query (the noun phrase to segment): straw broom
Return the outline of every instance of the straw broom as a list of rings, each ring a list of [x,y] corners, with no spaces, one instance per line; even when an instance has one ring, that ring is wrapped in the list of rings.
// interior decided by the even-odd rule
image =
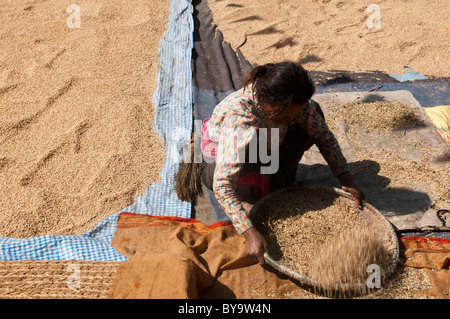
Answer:
[[[197,203],[198,196],[203,196],[202,186],[198,170],[198,164],[193,160],[195,159],[196,135],[194,132],[191,137],[188,160],[181,163],[180,168],[177,173],[175,177],[175,189],[178,197],[181,201],[185,201],[189,202],[194,205]]]

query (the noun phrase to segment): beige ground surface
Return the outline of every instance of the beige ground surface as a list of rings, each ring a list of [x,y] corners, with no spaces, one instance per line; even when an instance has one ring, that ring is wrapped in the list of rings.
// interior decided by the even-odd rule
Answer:
[[[164,153],[160,140],[152,129],[154,113],[152,99],[156,78],[158,44],[165,29],[168,12],[168,0],[137,1],[111,0],[90,1],[82,0],[75,2],[81,9],[81,28],[69,28],[67,21],[72,12],[66,12],[69,3],[54,0],[44,1],[18,0],[2,2],[0,8],[0,236],[15,237],[27,237],[48,234],[76,234],[89,230],[104,218],[133,203],[135,196],[143,194],[146,186],[157,180],[164,161]]]
[[[449,48],[450,27],[448,23],[450,8],[446,0],[429,1],[425,0],[348,0],[344,1],[336,0],[208,0],[213,16],[214,22],[223,33],[225,40],[235,48],[244,42],[247,34],[247,42],[240,48],[245,57],[252,62],[260,64],[285,60],[301,62],[306,68],[319,71],[334,70],[357,71],[381,71],[391,74],[400,74],[404,66],[410,67],[413,71],[430,76],[449,76],[450,65]],[[379,12],[380,25],[372,18]]]

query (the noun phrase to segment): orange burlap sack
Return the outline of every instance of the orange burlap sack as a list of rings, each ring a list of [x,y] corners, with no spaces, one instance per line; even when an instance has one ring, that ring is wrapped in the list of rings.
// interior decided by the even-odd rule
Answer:
[[[239,299],[303,297],[303,293],[298,284],[285,276],[275,272],[269,267],[262,267],[253,260],[243,255],[244,238],[236,232],[232,225],[221,222],[206,226],[197,220],[123,213],[119,217],[116,232],[112,242],[113,246],[130,260],[120,263],[107,297],[118,299],[152,299],[235,298]],[[450,252],[450,243],[448,239],[439,238],[406,236],[398,238],[405,254],[404,266],[409,267],[424,268],[430,279],[432,290],[425,293],[440,298],[446,298],[446,292],[450,287],[450,272],[449,268]]]
[[[119,215],[116,232],[112,242],[113,246],[130,260],[120,264],[108,294],[108,298],[121,299],[131,298],[135,299],[216,298],[238,298],[267,297],[267,292],[275,291],[279,294],[287,291],[295,286],[287,279],[281,278],[265,269],[243,254],[244,240],[243,236],[238,234],[231,224],[220,222],[207,226],[198,221],[190,219],[123,213]]]
[[[400,238],[404,248],[406,258],[404,264],[406,267],[424,268],[426,273],[429,277],[432,288],[429,294],[439,298],[446,298],[450,287],[450,240],[445,238],[433,237],[411,236],[406,236]]]

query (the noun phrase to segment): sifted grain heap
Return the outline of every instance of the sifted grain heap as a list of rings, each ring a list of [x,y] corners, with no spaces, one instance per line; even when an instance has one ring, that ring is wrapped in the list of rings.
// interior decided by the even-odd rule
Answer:
[[[269,255],[283,265],[304,276],[321,283],[323,288],[340,284],[351,284],[364,282],[368,276],[367,267],[372,264],[378,264],[382,270],[387,265],[388,256],[383,244],[379,239],[379,235],[373,230],[365,219],[357,212],[353,202],[342,201],[339,197],[328,194],[297,192],[292,193],[286,193],[264,204],[255,219],[256,225],[267,240],[269,245]]]
[[[378,102],[364,103],[365,104],[357,103],[342,104],[337,107],[333,116],[335,120],[345,120],[349,127],[349,129],[363,127],[369,129],[374,129],[387,131],[391,132],[397,130],[408,128],[425,126],[424,121],[415,109],[405,104],[398,101],[376,101]]]

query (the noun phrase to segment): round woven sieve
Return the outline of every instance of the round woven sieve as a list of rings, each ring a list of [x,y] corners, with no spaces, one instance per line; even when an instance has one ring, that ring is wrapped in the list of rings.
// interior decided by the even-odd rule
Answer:
[[[393,274],[397,266],[399,255],[399,243],[393,226],[377,209],[365,201],[363,201],[364,209],[358,212],[370,221],[374,228],[380,236],[389,253],[389,259],[387,269],[385,269],[383,280],[386,280],[389,276]],[[367,287],[367,282],[351,283],[336,283],[332,285],[325,285],[291,269],[285,265],[275,260],[265,252],[264,257],[267,263],[275,269],[284,274],[296,280],[301,283],[315,287],[336,290],[354,290]],[[257,202],[250,213],[253,217],[266,204],[275,198],[280,197],[287,193],[291,194],[297,192],[324,193],[345,198],[349,200],[354,200],[353,196],[349,193],[337,188],[328,188],[309,186],[295,187],[282,189],[274,192],[264,197]]]

